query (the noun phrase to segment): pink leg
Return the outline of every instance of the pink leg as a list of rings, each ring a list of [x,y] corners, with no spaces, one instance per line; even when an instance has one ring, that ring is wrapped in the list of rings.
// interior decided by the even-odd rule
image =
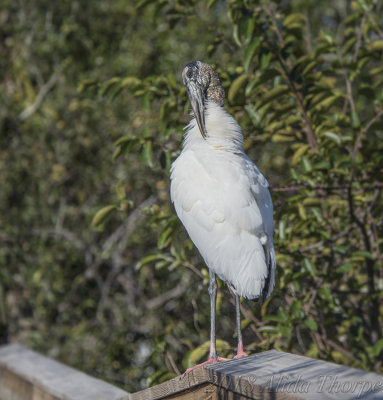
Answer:
[[[204,362],[187,369],[182,376],[183,377],[184,377],[189,373],[194,370],[201,367],[215,363],[221,361],[225,361],[229,360],[229,359],[217,356],[216,352],[215,345],[212,341],[210,344],[210,351],[208,360]]]
[[[248,354],[244,352],[243,345],[243,344],[242,337],[238,343],[237,354],[234,358],[235,359],[242,358],[248,356]]]
[[[238,295],[235,295],[236,309],[236,315],[237,331],[238,341],[237,354],[234,358],[236,359],[248,356],[248,354],[244,352],[243,345],[243,343],[241,331],[240,310],[240,299]]]
[[[215,363],[219,361],[224,361],[229,359],[222,358],[217,356],[216,349],[215,324],[216,295],[217,289],[215,273],[211,270],[209,270],[209,289],[210,301],[211,313],[210,336],[210,349],[209,356],[208,360],[202,363],[187,369],[182,376],[183,378],[187,374],[194,370],[203,366]]]

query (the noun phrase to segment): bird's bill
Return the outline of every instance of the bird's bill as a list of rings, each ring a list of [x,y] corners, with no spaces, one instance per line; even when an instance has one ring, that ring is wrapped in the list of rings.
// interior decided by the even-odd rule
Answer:
[[[189,98],[193,112],[197,122],[200,132],[204,139],[206,138],[207,134],[205,123],[204,107],[203,94],[202,90],[196,82],[191,81],[187,83],[186,87]]]

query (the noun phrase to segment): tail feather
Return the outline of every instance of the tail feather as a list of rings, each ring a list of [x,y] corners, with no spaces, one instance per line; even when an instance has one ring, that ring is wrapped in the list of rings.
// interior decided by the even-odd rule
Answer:
[[[273,244],[269,245],[267,243],[264,247],[265,253],[266,264],[268,268],[268,273],[262,293],[263,299],[263,303],[269,297],[273,289],[275,281],[276,258],[274,249]]]

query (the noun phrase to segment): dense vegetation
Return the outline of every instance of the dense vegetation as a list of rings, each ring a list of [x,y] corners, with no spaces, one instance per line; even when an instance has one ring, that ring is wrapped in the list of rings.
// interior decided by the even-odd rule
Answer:
[[[275,233],[278,269],[275,293],[263,306],[252,302],[242,302],[244,340],[249,353],[275,348],[375,371],[382,370],[383,252],[383,48],[382,3],[377,0],[208,1],[99,1],[21,2],[4,0],[0,6],[0,97],[0,342],[17,341],[132,391],[167,378],[208,355],[209,310],[207,269],[178,221],[169,200],[169,167],[181,148],[183,127],[190,118],[185,89],[179,79],[184,64],[196,58],[215,65],[227,93],[226,107],[243,128],[246,150],[270,181],[275,208]],[[222,355],[234,355],[234,301],[224,284],[219,287],[218,347]]]

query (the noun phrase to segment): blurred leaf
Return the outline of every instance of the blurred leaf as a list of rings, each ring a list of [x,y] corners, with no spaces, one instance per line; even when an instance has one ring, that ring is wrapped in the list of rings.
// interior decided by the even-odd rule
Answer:
[[[138,270],[142,268],[142,266],[153,263],[155,262],[164,260],[164,256],[160,253],[151,253],[142,258],[137,264],[136,266],[136,270]]]
[[[312,166],[308,158],[304,156],[302,156],[301,159],[301,163],[302,167],[305,172],[311,172],[312,170]]]
[[[316,331],[318,330],[318,326],[315,320],[314,320],[310,318],[304,320],[304,324],[310,329]]]
[[[260,121],[260,117],[258,113],[255,111],[253,107],[247,105],[244,107],[247,113],[251,119],[252,123],[256,126],[258,125]]]
[[[328,132],[328,131],[324,133],[324,137],[325,136],[329,138],[338,144],[341,144],[341,139],[338,134],[337,134],[333,132]]]
[[[152,387],[164,382],[165,382],[175,377],[176,375],[166,370],[160,370],[155,372],[147,379],[147,383],[148,387]]]
[[[383,40],[378,40],[380,41],[377,41],[370,43],[369,48],[370,51],[383,51]]]
[[[382,338],[378,340],[373,347],[373,355],[376,357],[380,356],[379,355],[383,350],[383,338]]]
[[[307,216],[305,208],[302,203],[299,203],[298,206],[298,212],[301,219],[306,220],[307,218]]]
[[[262,326],[258,329],[260,332],[264,332],[279,333],[279,327],[275,326],[266,325]]]
[[[169,245],[171,239],[172,239],[171,235],[173,231],[173,226],[168,226],[167,228],[162,231],[159,237],[157,246],[159,249],[163,249],[165,247]]]
[[[207,7],[209,9],[213,7],[217,2],[217,0],[209,0]]]
[[[109,205],[99,210],[94,216],[92,220],[91,224],[93,227],[97,227],[103,223],[105,222],[105,221],[117,207],[114,205]]]
[[[248,71],[251,62],[255,53],[259,46],[261,41],[260,37],[256,37],[258,38],[253,39],[246,47],[244,51],[243,62],[245,70]]]
[[[368,251],[364,251],[360,250],[362,251],[356,251],[352,253],[352,257],[355,258],[366,258],[371,260],[375,260],[374,259],[373,255],[369,252]]]
[[[289,90],[287,86],[280,85],[272,89],[265,94],[257,104],[258,109],[262,107],[270,102],[276,98],[282,96],[287,93],[289,92]]]
[[[360,121],[358,115],[356,111],[352,111],[351,114],[351,124],[353,128],[358,128],[360,125]]]
[[[116,191],[120,201],[124,200],[126,198],[126,194],[124,182],[121,179],[116,186]]]
[[[316,268],[314,264],[308,258],[304,258],[303,263],[304,268],[309,272],[311,276],[315,277],[316,272]]]
[[[263,52],[261,56],[260,63],[260,65],[261,69],[265,69],[270,63],[272,55],[272,53],[270,52]]]
[[[302,156],[309,148],[309,146],[307,145],[301,145],[295,152],[292,157],[291,164],[293,166],[294,166],[300,161]]]
[[[121,80],[122,79],[118,77],[114,77],[112,78],[106,82],[104,84],[100,89],[99,92],[100,97],[106,97],[109,92],[119,84],[120,84]]]
[[[352,266],[351,262],[347,262],[345,263],[338,268],[337,269],[336,271],[339,273],[345,273],[349,272],[352,268]]]
[[[153,155],[152,142],[150,141],[145,141],[143,144],[141,153],[142,157],[143,160],[146,165],[150,167],[153,167]]]
[[[291,14],[290,14],[284,19],[283,24],[284,26],[289,27],[290,25],[303,22],[305,19],[304,15],[300,13],[293,13]]]
[[[245,100],[245,96],[244,91],[245,91],[245,87],[249,79],[249,75],[245,74],[240,76],[232,83],[232,84],[229,89],[228,95],[228,99],[231,104],[244,104]]]
[[[80,93],[84,92],[88,90],[93,89],[98,87],[98,81],[95,79],[87,79],[83,81],[82,81],[76,90]]]

